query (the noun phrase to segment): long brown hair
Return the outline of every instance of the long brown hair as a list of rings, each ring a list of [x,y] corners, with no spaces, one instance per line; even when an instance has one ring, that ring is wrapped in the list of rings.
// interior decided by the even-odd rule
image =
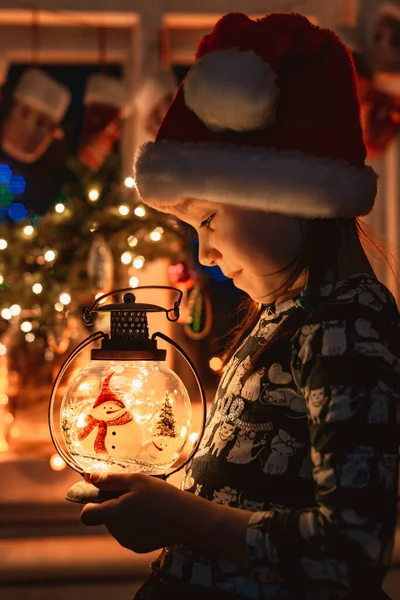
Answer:
[[[262,362],[278,342],[290,339],[303,324],[312,308],[319,285],[324,282],[327,273],[331,272],[336,282],[340,264],[348,264],[348,256],[344,242],[346,236],[355,234],[366,254],[371,255],[377,255],[387,263],[394,274],[395,280],[398,284],[396,271],[393,265],[393,258],[383,244],[373,236],[368,226],[358,217],[347,219],[300,219],[303,238],[301,249],[297,256],[287,268],[289,276],[278,291],[281,296],[289,292],[294,284],[302,274],[306,275],[308,290],[308,308],[296,307],[279,326],[269,339],[267,344],[261,346],[252,358],[252,363],[246,377],[258,369]],[[238,307],[237,312],[240,317],[237,325],[225,338],[223,346],[222,361],[224,367],[241,343],[256,325],[262,309],[259,303],[249,298],[245,298]]]

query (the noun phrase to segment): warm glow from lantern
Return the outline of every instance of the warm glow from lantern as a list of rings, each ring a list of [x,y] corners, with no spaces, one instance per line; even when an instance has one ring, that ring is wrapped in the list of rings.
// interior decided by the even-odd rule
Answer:
[[[214,371],[219,371],[222,367],[222,363],[223,365],[221,358],[217,357],[214,357],[210,359],[209,363],[209,367]]]
[[[85,392],[89,392],[90,390],[90,385],[87,383],[83,383],[79,385],[79,391]]]
[[[137,269],[141,269],[143,266],[145,262],[145,260],[143,256],[137,256],[133,261],[133,266]]]
[[[60,302],[64,305],[68,305],[71,301],[71,296],[67,293],[63,293],[59,295]]]
[[[32,235],[34,231],[34,227],[30,225],[28,225],[24,227],[23,231],[24,235],[28,237]]]
[[[65,208],[64,204],[60,203],[57,203],[55,206],[55,211],[60,214],[64,212]]]
[[[21,306],[17,304],[13,304],[10,308],[10,310],[13,316],[17,316],[18,315],[21,313]]]
[[[98,189],[94,188],[93,188],[89,190],[88,195],[88,199],[92,202],[96,202],[99,198],[100,194]]]
[[[4,239],[0,239],[0,250],[4,250],[8,246],[8,242]]]
[[[121,255],[121,262],[126,265],[130,264],[132,260],[132,255],[128,250]]]
[[[139,283],[139,279],[135,276],[131,277],[130,276],[129,282],[129,286],[133,288],[134,288],[138,287]]]
[[[124,181],[124,183],[127,188],[131,188],[136,187],[136,183],[133,177],[126,177]]]
[[[60,455],[56,454],[53,454],[50,458],[50,466],[52,470],[57,471],[61,471],[66,467],[66,463],[65,462]]]
[[[198,437],[198,433],[194,432],[189,435],[189,441],[193,444],[195,443]]]
[[[21,323],[20,329],[24,332],[30,332],[32,329],[32,323],[29,321],[25,321]]]
[[[40,294],[42,292],[43,288],[43,286],[39,283],[35,283],[32,287],[32,291],[36,294]]]
[[[120,205],[118,209],[119,212],[121,216],[126,216],[130,213],[130,209],[129,206],[125,205]]]
[[[134,214],[138,217],[142,218],[145,217],[146,213],[146,211],[144,207],[142,206],[137,206],[134,210]]]
[[[6,308],[1,311],[1,315],[3,319],[8,320],[12,318],[12,313],[10,309],[8,308]]]
[[[44,258],[46,262],[50,262],[54,260],[56,256],[55,252],[52,250],[47,250],[44,254]]]

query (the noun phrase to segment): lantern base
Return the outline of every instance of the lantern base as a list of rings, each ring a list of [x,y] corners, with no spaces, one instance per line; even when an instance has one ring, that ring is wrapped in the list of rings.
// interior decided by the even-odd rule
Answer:
[[[83,480],[71,486],[66,495],[66,500],[73,502],[82,504],[93,503],[101,503],[107,500],[119,497],[122,493],[100,490],[93,485]]]

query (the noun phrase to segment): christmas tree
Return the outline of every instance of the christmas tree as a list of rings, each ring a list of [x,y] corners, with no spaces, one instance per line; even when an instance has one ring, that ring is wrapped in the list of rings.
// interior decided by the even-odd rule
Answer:
[[[176,421],[172,411],[172,406],[167,392],[161,409],[159,415],[156,429],[157,435],[173,437],[177,437],[176,426]]]

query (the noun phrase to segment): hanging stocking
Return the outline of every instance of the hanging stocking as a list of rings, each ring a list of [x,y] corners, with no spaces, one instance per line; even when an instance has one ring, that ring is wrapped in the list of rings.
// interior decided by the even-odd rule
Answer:
[[[116,78],[101,74],[97,74],[90,77],[87,83],[84,99],[86,110],[82,138],[78,152],[80,159],[86,166],[95,171],[99,169],[112,151],[115,143],[120,134],[120,118],[127,115],[127,109],[129,102],[129,92],[124,82]]]
[[[66,87],[55,80],[46,73],[37,69],[29,69],[23,73],[18,82],[13,95],[14,103],[4,123],[1,143],[3,151],[12,158],[22,163],[32,163],[37,161],[46,151],[55,137],[60,137],[62,133],[58,125],[64,116],[70,102],[70,92]]]

